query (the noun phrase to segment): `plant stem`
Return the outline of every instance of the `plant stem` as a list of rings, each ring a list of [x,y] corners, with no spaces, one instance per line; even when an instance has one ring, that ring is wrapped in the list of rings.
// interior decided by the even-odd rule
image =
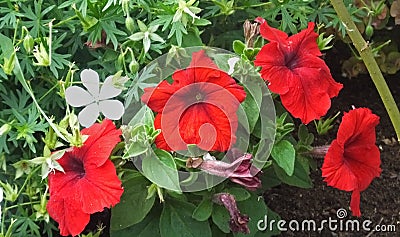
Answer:
[[[330,1],[336,12],[339,18],[346,28],[346,30],[355,47],[359,53],[371,77],[387,111],[392,123],[396,133],[398,141],[400,141],[400,113],[395,101],[378,65],[374,57],[368,42],[365,41],[358,29],[352,20],[350,15],[342,0],[332,0]]]

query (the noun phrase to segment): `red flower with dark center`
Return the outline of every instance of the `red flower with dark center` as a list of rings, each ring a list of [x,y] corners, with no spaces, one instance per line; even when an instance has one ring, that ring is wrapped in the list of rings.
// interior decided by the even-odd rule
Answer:
[[[306,124],[315,119],[317,119],[326,114],[331,104],[330,98],[337,96],[343,85],[334,81],[326,64],[319,56],[322,55],[316,42],[318,35],[313,31],[314,27],[314,23],[309,23],[307,29],[289,37],[286,33],[277,29],[270,27],[264,19],[259,17],[255,20],[260,23],[260,32],[262,36],[271,42],[262,47],[254,62],[256,66],[262,66],[261,75],[264,80],[268,81],[268,86],[271,91],[280,95],[282,103],[289,112],[296,118],[300,118],[302,122]]]
[[[105,120],[100,124],[95,124],[81,131],[81,135],[90,135],[81,147],[74,147],[63,155],[58,161],[66,173],[57,172],[49,174],[49,180],[50,198],[47,205],[47,209],[50,216],[59,223],[60,234],[64,236],[71,235],[75,236],[81,233],[90,220],[90,214],[97,212],[103,211],[104,208],[116,205],[120,200],[123,190],[121,187],[121,182],[116,174],[116,170],[109,158],[114,147],[120,140],[121,131],[109,120]]]
[[[361,216],[360,207],[360,192],[366,189],[375,177],[379,177],[381,172],[380,165],[380,154],[379,149],[376,145],[375,127],[379,122],[379,117],[366,108],[355,109],[344,115],[338,131],[337,138],[332,142],[326,155],[324,161],[322,168],[322,175],[325,179],[324,180],[330,186],[346,191],[352,191],[352,196],[350,206],[352,212],[354,216]]]
[[[236,112],[241,102],[244,101],[246,94],[243,88],[232,78],[226,73],[220,70],[206,54],[202,49],[201,51],[193,53],[191,62],[188,68],[174,72],[172,76],[173,82],[171,85],[166,81],[162,81],[158,86],[151,88],[146,88],[141,100],[145,103],[154,111],[158,113],[155,118],[154,124],[156,129],[161,129],[161,134],[156,138],[155,142],[158,148],[170,151],[186,150],[188,144],[195,144],[203,150],[227,151],[236,141],[235,135],[238,124],[238,120]]]

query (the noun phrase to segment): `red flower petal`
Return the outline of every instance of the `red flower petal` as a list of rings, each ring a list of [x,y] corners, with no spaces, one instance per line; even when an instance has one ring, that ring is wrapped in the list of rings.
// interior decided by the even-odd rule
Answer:
[[[75,157],[84,157],[85,164],[91,163],[96,166],[100,166],[104,164],[108,159],[113,149],[118,142],[120,142],[120,135],[122,134],[121,130],[117,129],[111,120],[105,119],[101,124],[97,123],[88,128],[83,129],[81,132],[82,135],[89,135],[89,136],[82,147],[78,149],[74,149],[73,154],[74,152]]]
[[[232,78],[226,73],[218,69],[211,59],[206,56],[204,50],[193,53],[193,58],[190,66],[186,69],[176,71],[172,76],[173,81],[172,85],[163,80],[156,88],[146,89],[142,97],[142,101],[148,104],[154,111],[159,112],[154,121],[155,127],[163,132],[155,140],[157,147],[163,149],[171,151],[182,150],[186,150],[188,144],[196,144],[206,150],[213,150],[224,151],[230,147],[235,141],[235,134],[237,127],[237,117],[236,112],[241,102],[245,100],[246,94],[243,88]]]
[[[255,20],[260,23],[261,23],[260,28],[260,33],[262,37],[270,41],[282,42],[282,43],[286,41],[288,37],[288,35],[284,32],[280,30],[270,27],[267,22],[263,18],[259,17]]]
[[[86,129],[82,130],[82,134],[90,136],[84,143],[82,147],[74,147],[71,151],[67,151],[58,161],[66,173],[57,172],[49,174],[49,182],[50,198],[47,207],[50,216],[59,223],[59,227],[61,235],[77,235],[81,233],[89,221],[91,214],[102,210],[106,207],[110,207],[118,203],[123,192],[121,186],[121,182],[116,174],[115,168],[112,162],[108,159],[112,150],[119,141],[121,133],[110,120],[104,120],[102,124],[96,124]]]
[[[260,31],[263,37],[271,41],[261,49],[254,62],[256,66],[262,66],[261,73],[263,79],[269,82],[268,87],[272,92],[280,94],[282,103],[285,107],[293,116],[301,119],[305,124],[326,114],[331,105],[330,98],[337,96],[342,86],[334,81],[327,66],[323,60],[318,57],[321,53],[316,42],[317,34],[313,31],[314,23],[309,23],[308,28],[294,35],[287,37],[286,33],[271,27],[262,19],[257,20],[262,23],[260,27]]]
[[[202,103],[191,106],[184,111],[178,122],[176,117],[177,113],[174,111],[167,113],[158,114],[155,119],[155,128],[163,131],[155,140],[157,147],[170,151],[185,150],[187,149],[187,144],[197,144],[201,149],[206,150],[224,151],[229,149],[235,142],[236,138],[233,131],[236,131],[237,127],[237,118],[236,114],[231,114],[227,116],[224,111],[211,104]],[[165,134],[169,134],[166,141]]]
[[[352,213],[353,217],[354,216],[360,217],[361,216],[360,205],[360,192],[359,190],[355,190],[352,192],[350,206]]]
[[[211,68],[218,69],[217,65],[206,55],[204,50],[199,50],[201,51],[195,52],[193,53],[191,62],[189,66],[189,68],[193,67],[197,67],[197,68],[201,67],[206,68]]]
[[[369,109],[363,108],[352,110],[344,115],[338,131],[337,139],[333,141],[325,157],[322,169],[322,175],[325,179],[324,180],[330,186],[346,191],[353,191],[351,203],[352,214],[357,216],[361,215],[359,207],[360,199],[360,192],[366,189],[375,177],[379,176],[381,172],[380,165],[380,155],[378,147],[375,144],[376,135],[375,134],[375,127],[379,122],[379,117],[373,114]]]
[[[70,235],[75,236],[81,233],[89,222],[90,218],[90,214],[84,213],[78,203],[73,201],[75,199],[72,197],[60,197],[54,198],[56,197],[50,197],[46,207],[49,214],[55,221],[59,223],[60,234],[63,236],[68,236]]]
[[[160,84],[155,87],[147,88],[144,89],[144,93],[141,99],[144,103],[146,103],[149,108],[156,112],[161,113],[165,105],[170,98],[175,92],[177,89],[166,81],[162,81]]]
[[[87,213],[93,213],[103,211],[104,208],[116,205],[120,200],[123,190],[121,187],[121,182],[117,176],[115,168],[113,164],[110,160],[107,160],[102,166],[97,168],[91,169],[87,168],[86,171],[85,177],[80,179],[74,186],[77,190],[80,195],[80,199],[82,204],[82,210]]]

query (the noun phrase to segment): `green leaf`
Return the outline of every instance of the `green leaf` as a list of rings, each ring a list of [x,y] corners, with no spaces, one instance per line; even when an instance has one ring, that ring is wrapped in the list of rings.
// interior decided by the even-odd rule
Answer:
[[[202,221],[206,221],[210,217],[212,213],[213,205],[212,201],[208,198],[204,198],[196,208],[193,213],[192,216],[195,220]]]
[[[280,219],[278,215],[270,210],[266,205],[263,198],[258,196],[254,193],[252,193],[250,198],[245,201],[237,203],[238,207],[242,214],[246,214],[250,217],[250,221],[248,222],[248,226],[250,230],[250,234],[237,233],[233,235],[236,237],[249,237],[254,236],[260,231],[258,228],[258,224],[260,220],[264,220],[266,214],[269,220],[276,220],[276,221]],[[270,236],[272,235],[271,231],[268,229],[266,229],[262,236]],[[275,230],[274,233],[280,233]]]
[[[220,230],[225,233],[230,233],[231,231],[229,225],[230,217],[228,212],[225,208],[225,207],[219,205],[215,205],[213,209],[212,216],[212,221],[213,221],[215,225],[217,225]]]
[[[161,211],[160,208],[156,208],[157,205],[152,208],[152,209],[144,219],[140,222],[134,225],[129,226],[129,227],[124,229],[118,230],[111,229],[110,232],[111,237],[133,237],[131,236],[138,237],[161,237],[160,232],[159,225],[160,215]]]
[[[142,176],[135,175],[134,176],[130,176],[127,180],[123,181],[124,192],[119,203],[112,209],[111,224],[111,230],[120,230],[141,222],[146,216],[151,209],[154,203],[155,196],[151,197],[147,200],[147,186],[151,183]]]
[[[204,26],[212,24],[209,20],[205,19],[195,19],[194,24],[194,25],[199,26]]]
[[[244,201],[248,199],[251,195],[246,189],[242,188],[235,187],[231,187],[224,190],[224,192],[226,192],[232,194],[235,198],[236,201]]]
[[[138,124],[144,124],[150,127],[154,127],[153,123],[154,121],[154,117],[153,113],[149,107],[145,105],[144,104],[141,108],[134,116],[129,122],[128,125],[133,126],[137,125]]]
[[[272,157],[280,167],[284,169],[288,176],[292,176],[294,171],[295,155],[295,150],[293,146],[289,141],[285,140],[282,140],[273,146],[271,154]]]
[[[292,176],[288,176],[284,170],[277,165],[273,163],[274,170],[276,174],[281,181],[290,185],[299,187],[304,188],[311,188],[312,186],[312,182],[309,176],[309,173],[297,159],[295,161],[294,172]]]
[[[134,41],[138,41],[143,39],[144,37],[144,33],[142,32],[139,32],[135,33],[128,37],[130,40]]]
[[[163,150],[156,149],[153,157],[149,156],[145,157],[142,162],[142,167],[144,175],[150,180],[154,183],[161,187],[181,193],[179,182],[178,172],[173,158],[171,154]]]
[[[233,42],[233,48],[235,53],[241,55],[246,47],[246,45],[242,42],[240,40],[236,40],[234,41]]]
[[[160,232],[162,237],[211,237],[211,230],[208,221],[198,221],[192,218],[192,214],[195,210],[195,206],[190,203],[173,199],[168,199],[164,204],[163,210],[161,214],[160,223]]]
[[[165,42],[163,38],[162,38],[158,35],[154,33],[150,33],[149,35],[151,40],[156,41],[163,43]]]
[[[246,95],[247,95],[245,100],[241,105],[243,108],[245,112],[248,123],[250,128],[250,132],[252,132],[253,131],[258,119],[259,119],[260,110],[262,99],[262,91],[258,84],[257,83],[247,82],[245,87]]]
[[[141,32],[145,32],[149,30],[148,29],[147,26],[142,22],[143,21],[137,20],[138,25]]]

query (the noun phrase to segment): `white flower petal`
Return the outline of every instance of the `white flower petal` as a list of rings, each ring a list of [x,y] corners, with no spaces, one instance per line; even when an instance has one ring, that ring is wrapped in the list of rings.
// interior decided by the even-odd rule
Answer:
[[[239,58],[238,57],[235,57],[228,59],[229,69],[229,71],[227,72],[230,76],[234,71],[235,64],[239,61]]]
[[[94,102],[95,100],[93,96],[88,92],[82,88],[77,86],[70,86],[72,87],[68,87],[65,92],[65,96],[67,103],[74,107],[79,107],[87,105]]]
[[[99,108],[98,104],[94,103],[85,107],[78,115],[78,119],[81,125],[85,127],[89,127],[94,124],[99,115]]]
[[[108,76],[110,77],[107,77],[101,88],[99,98],[99,100],[103,100],[115,97],[119,95],[122,91],[122,90],[115,87],[112,82],[113,76]]]
[[[117,100],[103,100],[105,101],[100,101],[99,104],[100,111],[103,113],[106,118],[113,120],[119,120],[122,116],[124,113],[124,108],[123,103]]]
[[[81,80],[83,84],[87,89],[90,94],[97,100],[98,100],[99,94],[99,76],[97,72],[93,70],[89,69],[86,69],[82,71],[80,75],[81,76]]]

